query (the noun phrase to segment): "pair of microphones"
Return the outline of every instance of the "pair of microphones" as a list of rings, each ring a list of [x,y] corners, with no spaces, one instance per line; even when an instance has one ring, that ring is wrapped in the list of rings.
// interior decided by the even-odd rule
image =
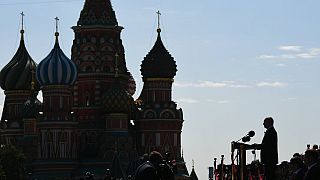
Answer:
[[[255,136],[255,132],[253,131],[249,131],[247,135],[244,136],[241,140],[244,142],[249,142],[251,139],[251,137]]]

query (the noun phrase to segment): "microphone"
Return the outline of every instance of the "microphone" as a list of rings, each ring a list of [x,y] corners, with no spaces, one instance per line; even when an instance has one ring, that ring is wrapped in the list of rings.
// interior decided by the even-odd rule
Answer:
[[[252,138],[255,134],[255,132],[253,131],[249,131],[247,135],[242,138],[242,141],[244,142],[248,142],[251,140],[251,136]]]
[[[249,136],[244,136],[242,139],[243,142],[249,142],[251,139],[251,137]]]

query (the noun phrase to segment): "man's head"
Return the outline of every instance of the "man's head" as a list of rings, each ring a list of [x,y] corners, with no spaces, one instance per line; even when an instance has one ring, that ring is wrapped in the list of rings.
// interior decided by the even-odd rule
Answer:
[[[162,155],[158,152],[156,151],[152,151],[149,156],[149,160],[152,164],[157,165],[161,163],[163,159]]]
[[[292,159],[291,157],[290,163],[290,167],[291,171],[296,171],[298,169],[303,168],[304,165],[302,160],[301,157],[293,157]]]
[[[273,126],[274,122],[273,118],[272,117],[268,117],[264,119],[264,123],[263,124],[266,129],[267,129],[272,126]]]

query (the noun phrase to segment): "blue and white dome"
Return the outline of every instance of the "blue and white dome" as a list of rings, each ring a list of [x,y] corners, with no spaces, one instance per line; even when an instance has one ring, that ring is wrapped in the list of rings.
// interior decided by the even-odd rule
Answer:
[[[58,39],[59,33],[56,33],[56,41],[54,47],[50,53],[45,59],[41,61],[37,68],[36,73],[36,75],[37,79],[41,86],[50,85],[73,85],[76,80],[77,76],[77,68],[75,64],[64,54],[59,45]]]

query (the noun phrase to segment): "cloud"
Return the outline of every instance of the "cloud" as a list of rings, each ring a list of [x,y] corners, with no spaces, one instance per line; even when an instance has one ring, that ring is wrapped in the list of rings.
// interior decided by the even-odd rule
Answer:
[[[257,57],[260,59],[312,59],[320,57],[320,48],[305,48],[301,46],[293,46],[290,45],[286,46],[280,46],[278,49],[281,51],[280,54],[276,55],[268,54],[264,54]],[[285,52],[286,53],[281,53],[281,52]],[[289,54],[287,53],[290,52]]]
[[[280,88],[287,87],[288,85],[287,83],[279,82],[260,82],[255,85],[258,87],[267,87]]]
[[[281,63],[277,64],[276,65],[276,66],[281,67],[286,67],[288,65]]]
[[[209,99],[205,101],[219,104],[228,104],[232,102],[229,100],[215,100]]]
[[[232,102],[228,100],[227,100],[220,100],[216,102],[219,104],[228,104]]]
[[[261,55],[257,58],[262,59],[272,59],[277,58],[277,56],[271,55]]]
[[[199,101],[193,99],[187,98],[183,98],[176,100],[181,103],[188,103],[192,104],[199,103]]]
[[[199,81],[196,83],[174,83],[175,88],[176,87],[187,88],[228,88],[245,88],[262,87],[266,87],[281,88],[286,87],[289,85],[286,83],[280,82],[274,81],[276,82],[260,82],[253,84],[237,84],[236,82],[232,81],[212,82],[214,81]],[[280,66],[284,66],[286,65],[282,65]]]
[[[281,46],[280,45],[279,50],[288,51],[297,51],[295,52],[300,51],[301,51],[302,47],[300,46],[288,45],[286,46]]]
[[[294,97],[290,97],[286,99],[289,101],[294,101],[298,99]]]
[[[234,81],[224,81],[220,82],[206,81],[199,81],[196,83],[174,83],[174,86],[179,87],[186,87],[203,88],[247,88],[251,87],[249,85],[237,84],[236,85]]]

